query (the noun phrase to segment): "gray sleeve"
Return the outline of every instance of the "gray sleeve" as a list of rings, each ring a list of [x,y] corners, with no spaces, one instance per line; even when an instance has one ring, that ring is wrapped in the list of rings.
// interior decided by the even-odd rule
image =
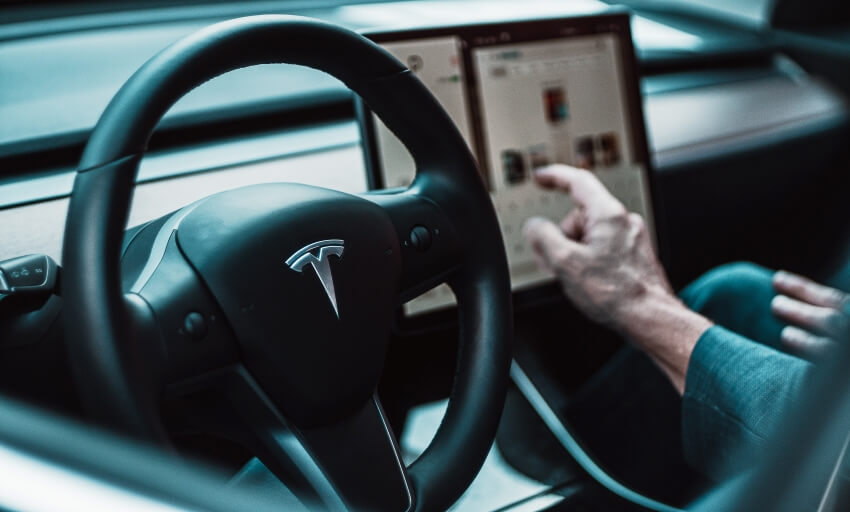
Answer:
[[[685,457],[694,468],[709,476],[719,480],[745,468],[755,458],[769,436],[780,427],[781,415],[790,408],[799,395],[812,367],[810,363],[753,341],[715,325],[706,331],[697,342],[688,367],[682,405],[682,434]]]

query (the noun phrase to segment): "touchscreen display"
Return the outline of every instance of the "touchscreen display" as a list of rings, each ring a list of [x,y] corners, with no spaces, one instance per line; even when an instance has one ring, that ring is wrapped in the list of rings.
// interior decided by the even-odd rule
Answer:
[[[530,38],[527,23],[520,39],[508,30],[495,33],[449,35],[380,41],[381,45],[415,72],[452,117],[476,158],[492,196],[503,232],[514,291],[553,281],[553,276],[539,269],[520,229],[527,218],[538,214],[559,222],[572,208],[571,200],[563,194],[541,190],[533,182],[532,169],[552,163],[564,163],[591,170],[631,210],[643,215],[652,231],[652,216],[644,138],[633,133],[635,109],[628,101],[637,94],[627,88],[637,82],[627,80],[621,38],[629,35],[614,31]],[[405,148],[375,117],[371,136],[376,137],[377,181],[387,187],[408,186],[414,177],[414,163]],[[405,304],[405,313],[409,315],[441,308],[455,303],[449,287],[442,285]]]

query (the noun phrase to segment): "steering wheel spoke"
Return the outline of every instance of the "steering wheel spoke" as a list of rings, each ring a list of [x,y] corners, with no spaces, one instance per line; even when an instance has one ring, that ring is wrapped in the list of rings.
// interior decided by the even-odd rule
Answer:
[[[144,328],[149,345],[154,345],[153,340],[158,339],[162,383],[175,382],[229,365],[239,360],[239,352],[236,340],[224,314],[180,249],[176,238],[178,223],[195,205],[191,205],[140,229],[124,249],[122,256],[122,285],[127,303],[135,306],[131,309],[136,319],[132,332],[137,332]],[[148,315],[142,315],[148,309]]]
[[[402,273],[399,290],[399,303],[403,303],[446,281],[462,264],[463,248],[454,228],[448,217],[442,212],[437,204],[417,193],[411,190],[392,194],[378,192],[365,194],[361,196],[381,206],[389,215],[396,230],[402,255]]]
[[[298,427],[286,418],[249,372],[241,364],[172,387],[169,391],[168,416],[183,424],[170,426],[174,429],[202,429],[233,440],[247,448],[306,505],[314,505],[326,510],[370,510],[405,511],[412,507],[412,490],[395,438],[384,415],[380,402],[375,394],[367,400],[353,414],[334,423],[317,427]]]

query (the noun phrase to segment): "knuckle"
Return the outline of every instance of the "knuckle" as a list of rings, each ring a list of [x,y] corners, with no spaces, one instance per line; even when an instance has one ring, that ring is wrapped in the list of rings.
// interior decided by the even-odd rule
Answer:
[[[792,293],[796,295],[801,295],[806,293],[807,287],[803,284],[799,282],[791,282],[787,285],[787,289]]]
[[[551,261],[553,265],[563,270],[565,270],[569,267],[573,260],[573,255],[571,251],[564,249],[558,249],[551,254]]]
[[[792,289],[800,293],[810,293],[814,290],[813,283],[804,280],[800,278],[795,276],[790,281]]]
[[[845,336],[850,330],[850,319],[845,315],[837,311],[833,311],[825,318],[825,329],[827,332],[836,336]]]
[[[628,216],[631,226],[639,232],[644,232],[646,229],[646,223],[643,217],[636,213],[629,213]]]
[[[838,308],[843,308],[847,302],[847,295],[843,292],[834,288],[826,288],[826,296],[828,301]]]
[[[623,226],[627,226],[631,224],[629,213],[624,209],[626,208],[613,208],[611,213],[608,217],[608,220],[618,225]]]

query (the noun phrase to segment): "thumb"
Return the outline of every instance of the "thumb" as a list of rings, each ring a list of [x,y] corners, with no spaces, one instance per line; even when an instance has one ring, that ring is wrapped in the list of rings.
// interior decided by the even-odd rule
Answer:
[[[582,256],[586,248],[580,244],[567,238],[559,226],[547,219],[540,217],[532,217],[526,221],[523,227],[523,233],[543,265],[550,270],[569,270],[570,264],[577,257]]]

